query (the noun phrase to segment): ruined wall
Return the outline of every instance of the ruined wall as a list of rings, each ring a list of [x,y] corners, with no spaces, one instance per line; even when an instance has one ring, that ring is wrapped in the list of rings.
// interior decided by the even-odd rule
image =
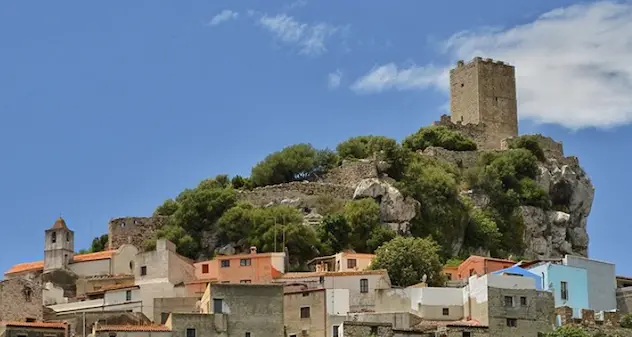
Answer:
[[[393,337],[394,335],[392,325],[389,323],[358,322],[351,321],[345,321],[343,324],[343,332],[342,337],[365,337],[369,336],[382,337]]]
[[[281,184],[266,186],[239,192],[239,197],[258,206],[264,206],[270,203],[281,203],[285,200],[296,199],[301,199],[301,206],[310,207],[315,207],[317,198],[324,195],[343,200],[348,200],[352,199],[354,191],[353,187],[349,186],[325,183],[313,182],[291,182]]]
[[[486,149],[500,149],[500,140],[497,145],[493,146],[488,145],[492,140],[485,124],[484,123],[476,124],[463,124],[461,121],[453,122],[449,115],[442,115],[439,121],[434,122],[433,125],[438,126],[442,126],[459,133],[468,138],[472,139],[476,143],[479,150]]]
[[[140,250],[142,250],[144,241],[152,237],[156,230],[166,224],[168,217],[164,216],[153,216],[151,217],[126,217],[111,219],[108,225],[108,245],[109,249],[117,249],[124,244],[131,244]]]
[[[468,168],[476,166],[480,152],[476,151],[453,151],[438,147],[429,147],[422,151],[418,151],[419,154],[423,155],[437,158],[448,162],[454,165],[459,168]]]
[[[559,159],[564,158],[563,146],[562,142],[556,141],[550,137],[545,136],[541,134],[532,135],[538,143],[544,152],[546,157],[549,158]],[[512,141],[521,137],[512,137],[501,140],[501,150],[505,150],[509,149]]]
[[[27,318],[39,321],[43,320],[43,307],[42,288],[39,282],[30,281],[23,279],[18,278],[14,279],[6,280],[0,282],[0,321],[26,321]]]
[[[326,174],[322,182],[332,184],[351,186],[355,186],[362,180],[368,178],[375,178],[379,177],[378,166],[376,162],[368,159],[362,160],[347,160],[343,161],[342,165],[331,170]]]

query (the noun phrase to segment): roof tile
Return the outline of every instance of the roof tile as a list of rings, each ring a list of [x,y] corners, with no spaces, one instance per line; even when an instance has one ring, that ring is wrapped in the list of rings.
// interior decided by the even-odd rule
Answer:
[[[84,254],[74,255],[73,262],[83,262],[101,260],[105,259],[109,259],[113,256],[116,251],[114,250],[109,250],[100,252]],[[13,274],[23,272],[43,270],[44,266],[44,261],[37,261],[35,262],[22,263],[12,266],[4,275]]]

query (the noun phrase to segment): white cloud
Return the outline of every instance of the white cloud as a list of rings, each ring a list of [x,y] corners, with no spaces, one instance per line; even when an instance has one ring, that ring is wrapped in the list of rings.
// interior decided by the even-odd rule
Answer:
[[[275,36],[275,38],[284,43],[291,45],[297,45],[300,49],[300,54],[313,55],[318,55],[327,51],[326,44],[327,40],[333,35],[337,33],[345,33],[346,27],[340,27],[327,23],[308,24],[299,22],[292,17],[285,14],[279,14],[275,16],[263,15],[259,20],[259,24]]]
[[[285,10],[292,10],[298,8],[304,7],[308,4],[307,0],[297,0],[285,6]]]
[[[590,127],[607,128],[632,123],[632,46],[632,4],[605,1],[589,4],[582,4],[554,10],[542,15],[533,22],[505,30],[491,29],[463,32],[454,35],[444,43],[443,50],[450,56],[452,63],[439,71],[432,66],[399,68],[391,63],[375,68],[352,85],[353,90],[364,92],[377,92],[390,89],[404,90],[411,89],[423,89],[432,86],[448,91],[448,70],[457,59],[469,60],[475,56],[489,57],[508,62],[516,67],[520,119],[527,119],[540,123],[555,123],[571,129]]]
[[[342,77],[342,73],[340,70],[336,70],[336,71],[329,74],[328,75],[328,86],[330,89],[334,89],[339,87],[341,83]]]
[[[226,9],[221,12],[213,17],[209,23],[210,25],[215,26],[227,21],[233,20],[238,18],[239,14],[238,13],[230,10]]]

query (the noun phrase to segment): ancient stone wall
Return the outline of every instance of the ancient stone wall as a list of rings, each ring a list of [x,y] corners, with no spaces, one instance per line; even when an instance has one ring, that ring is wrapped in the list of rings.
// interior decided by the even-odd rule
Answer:
[[[117,249],[124,244],[131,244],[139,249],[143,249],[143,241],[152,237],[156,230],[166,224],[168,217],[164,216],[153,216],[151,217],[126,217],[111,219],[108,225],[108,234],[109,238],[108,245],[109,249]]]
[[[454,151],[448,150],[438,147],[429,147],[422,151],[417,152],[422,155],[434,157],[448,162],[454,165],[459,168],[468,168],[476,166],[480,152],[476,151]]]
[[[366,160],[347,160],[343,161],[342,165],[333,169],[327,173],[322,182],[333,184],[350,186],[354,186],[362,180],[368,178],[376,178],[379,176],[378,169],[376,162],[372,160],[364,159]]]
[[[314,182],[291,182],[286,183],[261,187],[250,190],[239,192],[239,197],[252,203],[257,206],[264,206],[270,203],[280,203],[285,200],[294,199],[300,199],[303,207],[314,207],[317,203],[316,201],[319,196],[329,196],[337,199],[346,200],[352,199],[354,192],[354,188],[349,186],[334,184]]]
[[[550,137],[545,136],[540,134],[533,135],[540,146],[544,152],[546,157],[549,158],[560,159],[564,158],[563,146],[562,142],[558,142]],[[512,137],[501,140],[501,149],[505,150],[509,149],[511,142],[515,139],[520,137]]]
[[[393,337],[394,335],[392,325],[391,323],[380,323],[366,322],[348,321],[343,322],[343,328],[344,332],[343,337],[365,337],[369,336],[382,337]]]
[[[434,122],[433,125],[438,126],[444,126],[451,130],[459,133],[468,138],[472,139],[476,143],[479,150],[488,149],[499,149],[501,145],[500,142],[494,146],[490,145],[491,139],[486,126],[484,123],[474,124],[463,124],[461,121],[453,122],[449,115],[442,115],[439,121]]]
[[[33,319],[40,322],[43,318],[43,297],[41,283],[18,278],[6,280],[0,282],[0,321],[25,321],[28,319]]]

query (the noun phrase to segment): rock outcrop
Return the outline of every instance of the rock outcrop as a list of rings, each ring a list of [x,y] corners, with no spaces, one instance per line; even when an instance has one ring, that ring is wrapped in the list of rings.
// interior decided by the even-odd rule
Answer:
[[[387,182],[376,178],[369,178],[361,181],[356,187],[352,199],[356,199],[369,197],[374,199],[380,204],[380,211],[381,221],[389,224],[395,230],[401,232],[408,232],[408,224],[415,216],[420,207],[420,203],[418,201],[408,197],[404,197],[400,191]]]
[[[537,181],[542,188],[549,193],[553,206],[553,210],[546,211],[538,208],[526,206],[520,207],[525,226],[524,241],[526,246],[525,255],[533,258],[556,257],[570,254],[588,256],[588,248],[587,219],[590,213],[594,197],[594,188],[589,178],[574,157],[565,158],[560,157],[556,158],[549,158],[546,163],[540,166],[540,174]]]

